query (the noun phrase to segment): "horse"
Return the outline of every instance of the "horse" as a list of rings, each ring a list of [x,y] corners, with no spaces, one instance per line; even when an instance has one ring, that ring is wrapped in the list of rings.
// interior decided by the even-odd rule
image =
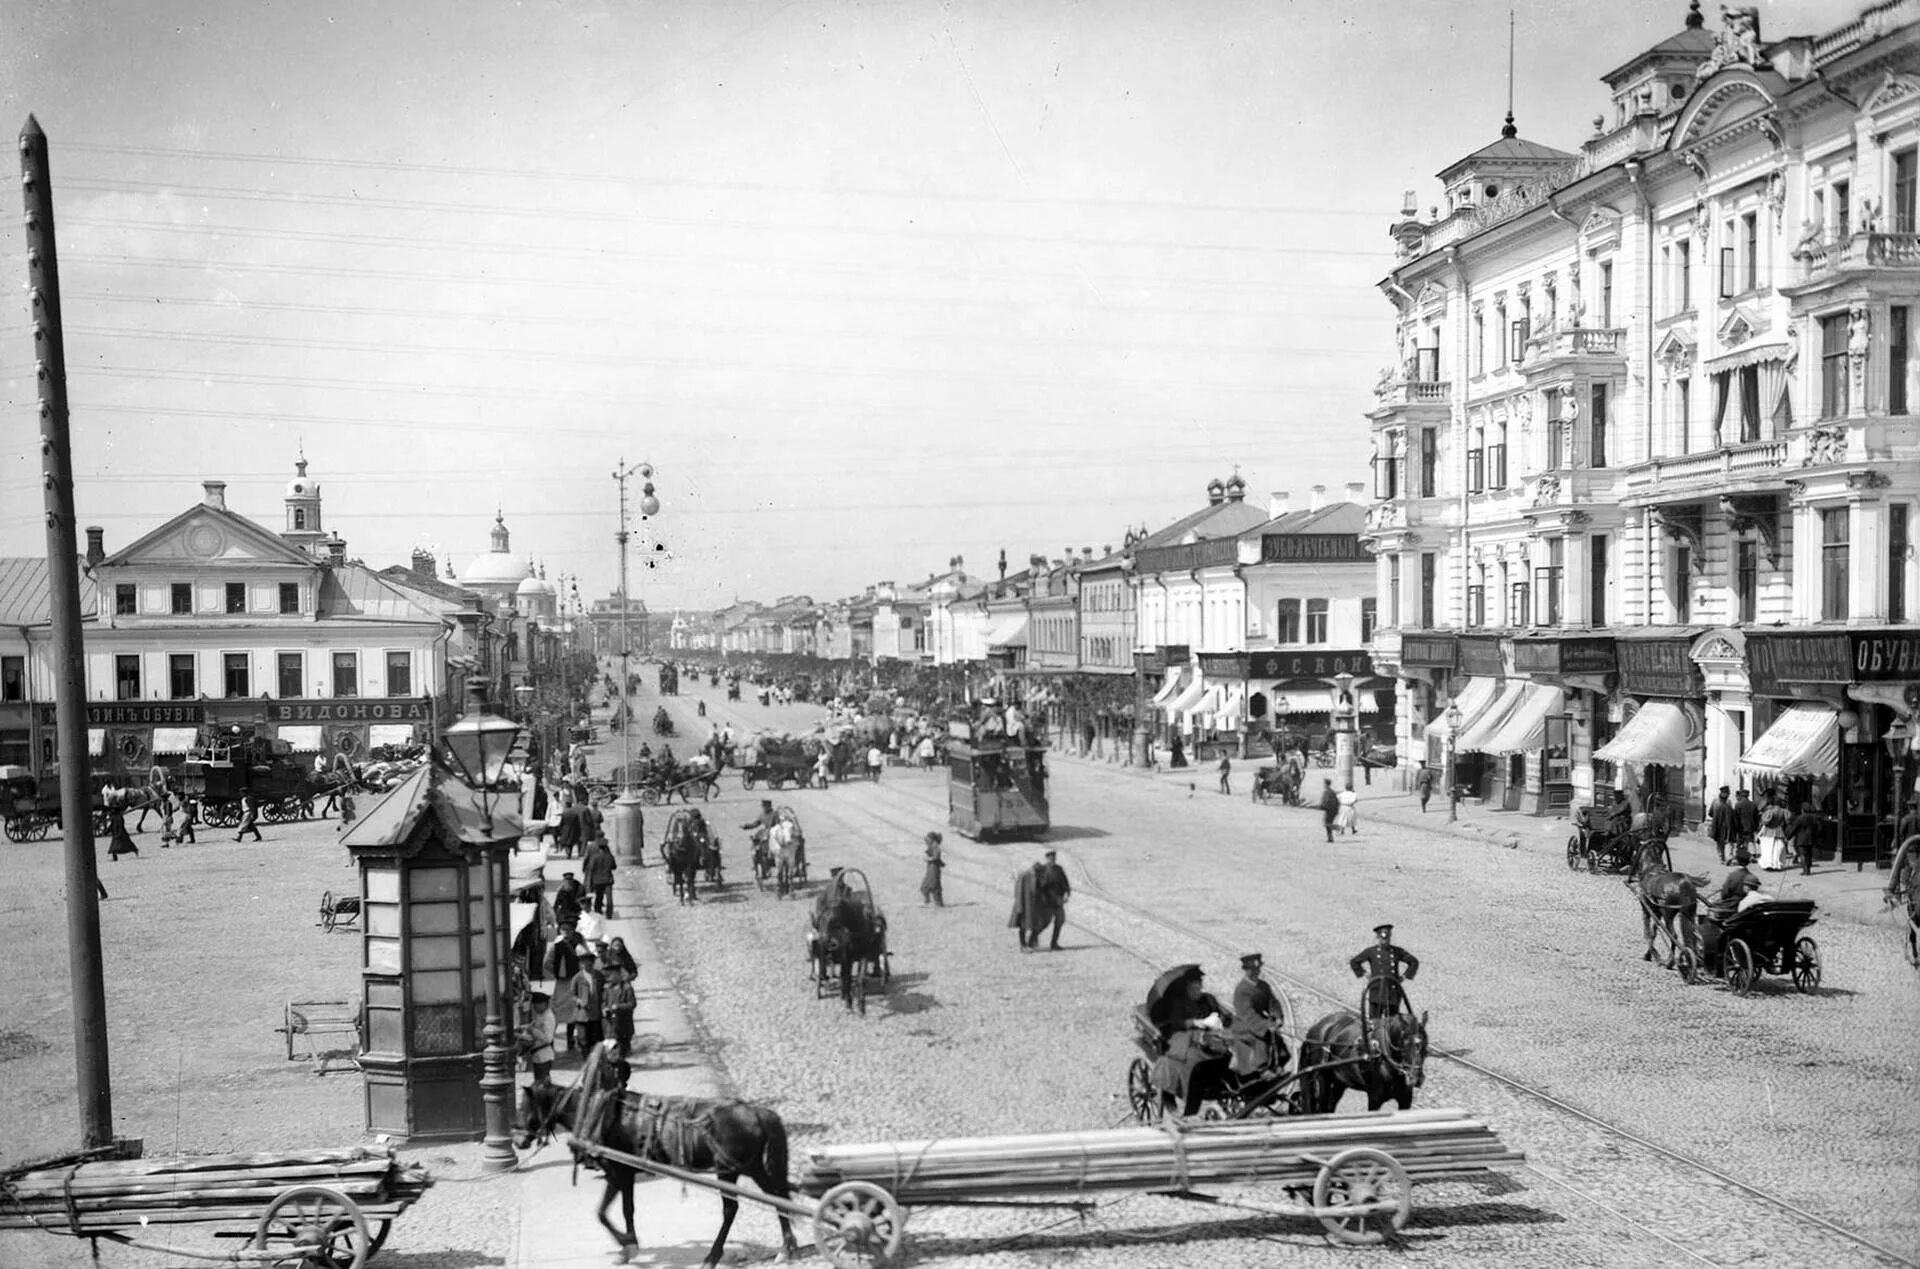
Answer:
[[[1635,868],[1624,884],[1637,896],[1641,906],[1646,947],[1643,960],[1656,961],[1657,935],[1663,930],[1669,943],[1664,967],[1672,969],[1679,947],[1693,946],[1695,938],[1695,912],[1700,900],[1700,893],[1710,882],[1704,874],[1687,874],[1667,869],[1665,845],[1657,839],[1643,842],[1637,853]]]
[[[1424,1084],[1424,1062],[1428,1046],[1425,1014],[1393,1013],[1377,1025],[1384,1030],[1384,1046],[1375,1042],[1359,1014],[1346,1009],[1322,1017],[1309,1028],[1301,1042],[1298,1065],[1302,1114],[1333,1113],[1348,1088],[1366,1092],[1370,1111],[1377,1110],[1390,1099],[1401,1109],[1411,1108],[1414,1091]]]
[[[729,1186],[745,1176],[771,1198],[789,1199],[787,1130],[776,1111],[741,1100],[644,1096],[622,1089],[619,1074],[624,1062],[606,1057],[611,1041],[591,1051],[577,1086],[536,1083],[527,1090],[519,1149],[549,1139],[555,1128],[565,1128],[575,1139],[577,1153],[584,1146],[598,1146],[688,1172],[710,1172]],[[621,1263],[631,1262],[639,1251],[633,1200],[637,1169],[608,1156],[598,1156],[606,1185],[595,1216],[621,1247]],[[739,1206],[738,1198],[722,1191],[722,1223],[703,1265],[708,1269],[718,1266]],[[778,1210],[783,1245],[775,1260],[784,1264],[798,1250],[788,1214]],[[610,1221],[608,1211],[617,1196],[620,1201],[624,1232]]]
[[[669,834],[664,850],[673,892],[682,904],[691,904],[697,900],[697,880],[703,861],[703,848],[695,833],[689,831],[683,826],[681,832]]]
[[[778,862],[776,868],[777,894],[785,898],[792,893],[803,873],[804,839],[799,823],[788,814],[777,818],[768,835],[768,844],[777,854]]]
[[[850,1011],[854,1007],[852,983],[856,965],[863,974],[867,962],[878,958],[884,949],[884,925],[866,905],[850,893],[843,893],[824,906],[819,923],[818,937],[822,940],[822,959],[830,962],[837,957],[841,996],[844,1004]]]

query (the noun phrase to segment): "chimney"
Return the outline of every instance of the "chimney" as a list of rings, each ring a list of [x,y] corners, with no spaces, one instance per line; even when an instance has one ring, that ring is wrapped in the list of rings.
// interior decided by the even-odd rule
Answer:
[[[1270,518],[1277,518],[1290,512],[1290,494],[1286,491],[1274,491],[1269,494],[1269,508]]]
[[[214,509],[226,510],[225,495],[226,482],[209,480],[203,482],[204,495],[203,504]]]
[[[346,563],[345,551],[346,543],[337,534],[327,541],[329,557],[328,561],[332,566],[342,566]]]
[[[1317,511],[1321,509],[1326,491],[1326,485],[1313,485],[1309,511]]]
[[[1346,502],[1358,504],[1363,501],[1364,482],[1350,481],[1345,484]]]
[[[424,550],[417,548],[412,552],[411,571],[417,576],[428,578],[433,578],[437,576],[436,561],[432,554]]]
[[[87,544],[85,558],[87,564],[90,568],[102,562],[104,558],[104,528],[99,526],[89,526],[86,528]]]

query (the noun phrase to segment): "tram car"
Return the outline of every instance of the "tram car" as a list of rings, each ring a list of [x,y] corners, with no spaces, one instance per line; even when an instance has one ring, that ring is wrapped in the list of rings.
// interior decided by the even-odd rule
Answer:
[[[946,754],[950,826],[966,837],[983,841],[997,836],[1042,838],[1050,827],[1046,746],[1007,736],[977,737],[970,722],[950,721]]]

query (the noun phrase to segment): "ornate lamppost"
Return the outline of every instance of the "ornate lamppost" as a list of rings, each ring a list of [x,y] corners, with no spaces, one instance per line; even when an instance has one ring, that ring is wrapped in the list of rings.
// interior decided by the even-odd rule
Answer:
[[[1464,720],[1463,714],[1456,703],[1450,703],[1445,714],[1448,730],[1446,740],[1446,775],[1449,804],[1449,822],[1457,822],[1460,797],[1457,782],[1456,759],[1458,732]]]
[[[499,914],[500,898],[495,870],[490,859],[485,870],[486,1014],[483,1026],[482,1087],[485,1128],[483,1166],[490,1171],[507,1171],[519,1163],[511,1138],[513,1085],[502,1003]],[[500,798],[518,794],[507,782],[509,757],[522,732],[519,726],[486,710],[484,690],[478,683],[471,686],[468,711],[442,734],[447,755],[457,772],[479,795],[488,845],[482,849],[492,852],[493,812]]]
[[[1343,789],[1352,785],[1357,735],[1357,707],[1353,693],[1354,675],[1350,673],[1340,673],[1334,677],[1336,695],[1331,719],[1335,742],[1335,762],[1336,780]]]
[[[1882,738],[1893,764],[1893,795],[1891,811],[1891,850],[1896,856],[1902,844],[1901,828],[1912,792],[1908,782],[1909,761],[1914,734],[1906,721],[1897,717],[1884,731]]]

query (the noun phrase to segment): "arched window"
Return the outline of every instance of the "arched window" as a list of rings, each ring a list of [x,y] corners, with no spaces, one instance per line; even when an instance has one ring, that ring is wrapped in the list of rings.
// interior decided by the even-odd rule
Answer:
[[[293,529],[297,531],[304,531],[307,527],[305,508],[294,508],[293,513]]]

